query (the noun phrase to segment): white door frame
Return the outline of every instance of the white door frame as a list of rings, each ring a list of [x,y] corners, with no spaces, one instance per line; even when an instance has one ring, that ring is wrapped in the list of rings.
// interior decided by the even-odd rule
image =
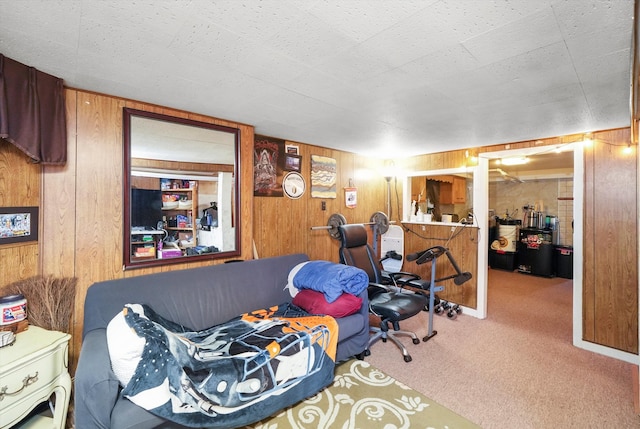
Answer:
[[[583,145],[577,143],[573,145],[574,159],[573,204],[574,225],[573,238],[573,330],[573,345],[579,348],[587,350],[634,364],[638,364],[639,360],[638,355],[611,348],[583,340],[583,301],[582,297],[583,291],[583,226],[584,176],[584,156]],[[478,194],[481,200],[481,204],[488,209],[489,190],[488,183],[488,172],[489,160],[509,156],[521,156],[534,155],[541,152],[541,147],[489,152],[479,154],[478,163],[479,170],[476,174],[481,180],[474,181],[474,186],[484,187]],[[485,279],[484,283],[478,282],[478,315],[486,315],[487,289],[488,264],[478,265],[479,279]],[[484,226],[485,235],[488,234],[488,221]],[[484,253],[483,248],[479,247],[477,252]],[[480,308],[480,304],[484,305],[484,309]],[[474,197],[474,206],[476,201]]]

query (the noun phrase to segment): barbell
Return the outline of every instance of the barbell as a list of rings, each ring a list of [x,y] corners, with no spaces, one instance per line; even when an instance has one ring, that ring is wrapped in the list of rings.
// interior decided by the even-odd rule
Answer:
[[[331,237],[338,240],[341,238],[340,234],[339,227],[347,224],[346,218],[341,213],[334,213],[329,218],[326,226],[315,226],[311,227],[311,230],[328,230]],[[362,224],[363,225],[373,225],[381,235],[387,232],[389,228],[390,222],[386,214],[380,211],[377,211],[371,216],[370,221]]]

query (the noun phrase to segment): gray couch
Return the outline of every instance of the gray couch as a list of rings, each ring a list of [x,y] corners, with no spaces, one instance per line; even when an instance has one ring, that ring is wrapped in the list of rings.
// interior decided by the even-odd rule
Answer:
[[[195,330],[201,330],[226,321],[243,313],[291,301],[291,293],[283,288],[287,285],[289,271],[298,264],[308,260],[307,255],[297,254],[270,258],[215,265],[204,267],[139,276],[95,283],[88,289],[84,309],[83,341],[75,377],[75,427],[81,429],[104,428],[177,428],[184,427],[162,419],[137,406],[119,394],[120,386],[111,368],[106,336],[106,327],[113,317],[128,303],[147,304],[162,316]],[[336,361],[342,361],[354,356],[361,357],[368,344],[369,332],[367,290],[360,295],[363,300],[363,305],[358,313],[338,319],[339,333]]]

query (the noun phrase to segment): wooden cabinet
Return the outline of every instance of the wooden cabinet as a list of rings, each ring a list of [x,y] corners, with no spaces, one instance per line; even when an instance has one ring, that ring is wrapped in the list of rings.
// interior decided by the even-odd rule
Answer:
[[[197,207],[198,203],[197,186],[197,182],[192,182],[191,188],[162,189],[163,207],[163,220],[165,228],[169,235],[173,235],[178,240],[179,248],[184,249],[197,246]]]
[[[440,182],[440,204],[466,204],[466,179],[462,177],[451,175],[445,176],[428,177],[429,180],[436,180]]]

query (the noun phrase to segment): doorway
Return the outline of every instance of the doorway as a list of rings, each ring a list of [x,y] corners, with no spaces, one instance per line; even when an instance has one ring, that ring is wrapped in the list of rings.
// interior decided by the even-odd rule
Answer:
[[[552,146],[500,151],[479,154],[479,168],[485,178],[478,184],[485,187],[482,193],[485,206],[490,215],[502,217],[508,216],[522,222],[525,208],[529,206],[549,214],[557,215],[559,220],[558,235],[558,244],[573,245],[574,266],[573,271],[573,334],[574,342],[582,337],[582,284],[581,280],[582,266],[582,229],[573,227],[582,224],[582,211],[575,208],[582,207],[583,194],[583,182],[573,180],[574,177],[582,177],[582,144],[562,145],[563,151],[558,153],[556,147]],[[477,309],[479,314],[487,314],[488,281],[478,285],[478,302],[484,303],[485,307]],[[529,158],[529,163],[517,165],[505,165],[504,160],[508,159],[512,161],[519,158]],[[484,277],[488,279],[488,262],[478,269],[487,271]],[[500,186],[503,197],[494,195]],[[489,236],[484,251],[489,252]],[[490,231],[489,216],[486,231]],[[524,275],[515,272],[515,265],[513,275]],[[497,160],[502,160],[502,164],[497,164]]]

